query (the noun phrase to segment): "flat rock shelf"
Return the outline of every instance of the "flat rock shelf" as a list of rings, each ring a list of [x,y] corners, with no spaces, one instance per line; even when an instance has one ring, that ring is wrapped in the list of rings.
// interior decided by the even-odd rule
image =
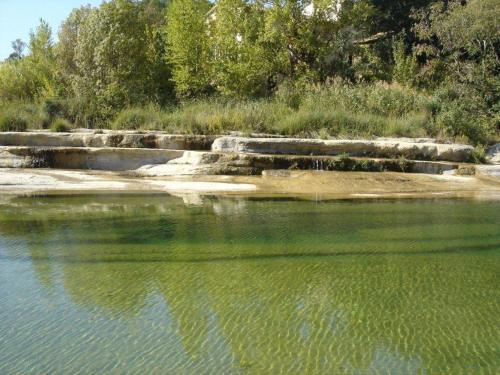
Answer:
[[[471,160],[473,148],[468,145],[441,143],[434,139],[383,138],[372,140],[328,140],[266,137],[256,137],[173,135],[156,132],[137,133],[131,132],[86,132],[68,133],[35,132],[19,133],[0,133],[0,168],[41,168],[127,171],[136,176],[208,175],[260,175],[263,171],[276,169],[342,171],[423,173],[438,174],[456,172],[460,174],[476,174],[476,166],[467,163]],[[490,169],[484,170],[493,173]]]

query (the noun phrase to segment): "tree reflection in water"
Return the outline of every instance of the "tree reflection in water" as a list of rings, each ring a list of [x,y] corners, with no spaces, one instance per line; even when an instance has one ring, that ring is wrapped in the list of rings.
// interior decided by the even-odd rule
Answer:
[[[499,370],[500,364],[498,326],[500,301],[498,287],[500,236],[500,206],[496,203],[432,201],[376,202],[315,202],[280,200],[252,200],[206,198],[188,206],[182,199],[166,196],[74,197],[19,199],[1,210],[0,230],[3,236],[23,240],[29,253],[22,253],[16,248],[1,250],[3,259],[30,261],[40,283],[51,289],[61,285],[78,308],[116,320],[153,319],[153,329],[178,337],[184,352],[182,358],[165,355],[159,368],[249,371],[257,373],[336,373],[362,371],[374,372],[390,369],[396,372]],[[139,332],[136,338],[148,347],[147,332]],[[169,347],[157,349],[168,353]]]

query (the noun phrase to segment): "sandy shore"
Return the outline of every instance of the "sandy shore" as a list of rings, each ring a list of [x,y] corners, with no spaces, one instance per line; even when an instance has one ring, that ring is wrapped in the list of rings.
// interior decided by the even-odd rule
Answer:
[[[171,193],[222,194],[260,196],[298,196],[310,199],[351,199],[374,198],[470,198],[500,200],[500,177],[475,176],[430,175],[422,174],[346,172],[267,171],[264,176],[202,176],[157,178],[135,177],[115,172],[42,169],[0,169],[0,195],[5,196],[39,194],[98,193]]]

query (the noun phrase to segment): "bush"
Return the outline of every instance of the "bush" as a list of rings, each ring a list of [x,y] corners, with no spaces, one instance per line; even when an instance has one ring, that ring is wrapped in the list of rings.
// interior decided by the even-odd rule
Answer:
[[[495,131],[495,117],[491,115],[488,110],[488,105],[478,96],[468,88],[460,85],[451,85],[448,87],[443,87],[435,93],[434,98],[437,108],[435,119],[436,126],[452,137],[465,137],[473,144],[487,143]]]
[[[59,118],[54,120],[51,126],[51,130],[54,132],[70,132],[72,127],[70,123],[67,120]]]
[[[45,129],[50,125],[50,121],[48,117],[41,107],[40,105],[31,103],[17,102],[10,102],[8,103],[0,103],[0,116],[6,116],[10,118],[15,117],[22,118],[26,123],[28,129]]]
[[[6,113],[0,116],[0,131],[5,132],[22,132],[26,131],[28,127],[28,123],[22,115],[13,113]]]
[[[48,116],[52,119],[56,117],[61,116],[63,111],[63,101],[56,99],[46,99],[44,103],[44,109]]]

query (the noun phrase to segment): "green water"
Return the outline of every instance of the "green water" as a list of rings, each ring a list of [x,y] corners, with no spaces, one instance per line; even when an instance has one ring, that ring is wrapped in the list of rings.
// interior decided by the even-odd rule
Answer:
[[[232,198],[182,198],[163,196],[110,196],[19,198],[0,206],[0,374],[9,374],[345,374],[500,374],[500,203],[465,201],[420,201],[316,202],[292,200],[248,200]]]

